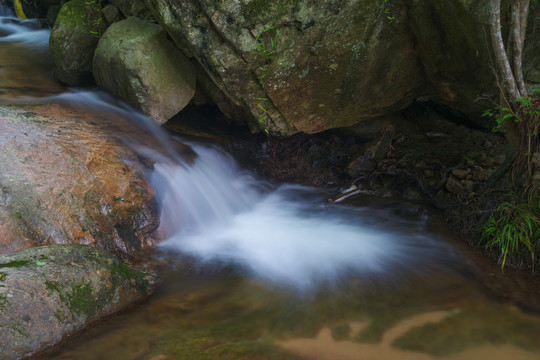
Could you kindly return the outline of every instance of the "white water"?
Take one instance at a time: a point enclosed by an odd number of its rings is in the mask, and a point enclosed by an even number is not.
[[[423,270],[449,258],[451,251],[448,246],[425,235],[425,219],[421,217],[404,221],[389,210],[377,210],[373,208],[328,204],[323,190],[297,185],[273,185],[240,168],[231,156],[215,145],[182,139],[182,143],[190,146],[197,155],[193,163],[182,158],[177,151],[176,139],[143,115],[106,94],[92,91],[75,91],[45,98],[20,98],[15,101],[46,101],[57,102],[96,114],[109,133],[115,134],[139,153],[154,162],[149,177],[161,207],[161,222],[160,231],[167,239],[160,244],[161,248],[191,256],[206,265],[236,265],[245,272],[274,284],[308,291],[322,284],[334,284],[349,274],[365,276],[391,276],[401,271]]]
[[[284,185],[274,188],[239,169],[231,157],[215,147],[193,143],[188,143],[198,155],[192,166],[161,162],[154,167],[153,186],[160,195],[162,207],[162,226],[169,235],[161,247],[190,255],[205,263],[236,264],[249,273],[278,285],[283,285],[301,290],[308,290],[322,284],[334,284],[343,276],[353,273],[368,276],[406,269],[421,268],[433,257],[443,259],[442,250],[435,250],[434,242],[423,234],[424,220],[400,224],[398,219],[389,219],[378,226],[370,221],[384,221],[384,215],[371,209],[327,204],[320,190],[298,185]],[[395,232],[388,228],[399,228]],[[449,250],[442,244],[438,244],[443,248]]]
[[[8,9],[4,7],[0,7],[0,34],[6,34],[6,36],[0,37],[0,42],[17,42],[29,47],[44,49],[48,51],[50,30],[46,29],[37,29],[38,25],[36,20],[21,20],[14,16],[14,14]]]
[[[239,168],[231,157],[216,146],[184,141],[198,154],[193,165],[178,155],[176,141],[161,128],[141,114],[103,93],[73,90],[64,94],[42,98],[3,99],[2,102],[57,102],[95,113],[101,120],[103,126],[144,156],[155,162],[150,178],[161,205],[161,231],[167,238],[160,247],[192,256],[203,264],[233,264],[252,275],[275,284],[306,290],[321,284],[334,283],[347,274],[367,276],[386,274],[407,269],[419,268],[433,260],[437,261],[449,256],[443,244],[437,244],[425,234],[423,219],[403,225],[387,211],[375,215],[372,209],[327,204],[321,190],[295,185],[274,186]],[[49,30],[32,30],[30,22],[19,22],[8,13],[0,18],[0,31],[9,34],[0,41],[20,41],[31,47],[47,48]]]

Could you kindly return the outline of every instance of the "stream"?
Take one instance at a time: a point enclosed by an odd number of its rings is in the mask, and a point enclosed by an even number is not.
[[[105,93],[96,90],[68,89],[54,82],[52,62],[48,53],[48,30],[39,30],[34,21],[20,21],[0,6],[0,103],[53,102],[81,111],[95,113],[105,127],[154,165],[148,175],[160,204],[161,218],[160,233],[167,237],[154,251],[144,254],[140,262],[157,269],[164,282],[149,299],[92,327],[42,358],[54,360],[82,359],[155,360],[178,359],[417,359],[532,359],[540,360],[540,316],[522,304],[540,301],[537,296],[512,302],[503,294],[520,292],[519,283],[528,281],[510,271],[503,274],[498,266],[461,243],[446,226],[442,216],[422,204],[359,195],[335,205],[325,201],[332,195],[326,190],[291,184],[277,184],[258,177],[238,164],[232,157],[217,145],[205,140],[170,134],[133,109]],[[190,160],[178,155],[178,142],[190,146],[196,156]],[[504,290],[496,290],[497,284],[504,284]]]

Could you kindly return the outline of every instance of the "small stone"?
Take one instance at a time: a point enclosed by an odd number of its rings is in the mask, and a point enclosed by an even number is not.
[[[109,4],[104,7],[102,11],[105,18],[108,23],[111,24],[119,20],[120,20],[120,13],[117,7],[111,4]]]
[[[506,157],[504,154],[499,154],[493,158],[493,160],[496,165],[500,165],[501,164],[505,161]]]
[[[450,192],[454,194],[459,194],[465,191],[465,189],[461,184],[459,180],[452,176],[450,176],[447,181],[446,185],[446,189]]]
[[[426,162],[423,160],[420,161],[415,164],[415,168],[420,169],[426,167]]]
[[[459,179],[464,179],[469,173],[469,171],[468,170],[460,169],[453,169],[452,171],[452,175]]]

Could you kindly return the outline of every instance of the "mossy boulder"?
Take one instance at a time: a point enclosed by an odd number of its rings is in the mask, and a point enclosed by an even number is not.
[[[101,8],[95,3],[86,2],[85,0],[71,0],[64,4],[57,16],[53,28],[51,32],[49,44],[51,53],[56,66],[56,75],[59,81],[71,86],[88,84],[93,82],[92,71],[92,61],[94,52],[98,43],[99,37],[104,30],[105,22],[102,21]]]
[[[100,40],[94,59],[94,77],[97,84],[120,97],[133,106],[147,115],[157,123],[162,124],[172,117],[188,104],[195,92],[195,69],[191,63],[174,45],[167,37],[166,32],[158,25],[150,23],[135,17],[130,18],[112,24]]]
[[[3,359],[16,359],[32,355],[57,344],[64,338],[83,329],[92,323],[148,296],[159,282],[155,274],[128,266],[106,251],[83,245],[55,245],[34,248],[8,255],[0,255],[0,345]]]
[[[499,93],[491,67],[490,40],[483,29],[488,20],[485,1],[460,0],[408,1],[357,0],[295,1],[281,0],[271,1],[257,0],[235,1],[189,0],[181,2],[146,0],[148,6],[179,48],[197,60],[216,84],[234,104],[241,106],[249,116],[249,122],[253,130],[266,130],[273,134],[288,135],[297,132],[314,133],[333,128],[350,126],[375,117],[388,115],[404,109],[415,102],[433,101],[460,112],[479,124],[491,128],[479,115],[493,104],[485,98]],[[534,36],[530,36],[528,43],[533,43]]]
[[[104,116],[53,104],[25,105],[0,106],[0,253],[12,252],[39,245],[74,243],[93,245],[112,252],[124,258],[128,258],[152,243],[151,237],[159,222],[153,200],[154,194],[144,174],[144,165],[136,154],[114,136],[114,128],[106,123]],[[126,119],[115,117],[112,121],[118,124]]]

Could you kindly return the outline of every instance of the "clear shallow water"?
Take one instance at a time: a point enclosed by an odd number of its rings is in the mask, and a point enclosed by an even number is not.
[[[212,144],[184,140],[197,155],[188,157],[182,145],[143,116],[105,94],[61,89],[51,80],[40,87],[30,87],[19,71],[8,71],[0,82],[0,89],[6,89],[0,102],[6,103],[46,101],[55,102],[100,119],[102,126],[154,163],[150,178],[162,205],[161,232],[167,240],[140,262],[158,268],[164,281],[156,295],[134,308],[91,329],[46,359],[278,359],[498,359],[540,359],[540,319],[503,302],[484,286],[483,271],[493,271],[493,278],[502,277],[497,268],[479,268],[454,246],[443,223],[421,205],[377,200],[362,196],[346,204],[328,205],[326,191],[295,185],[271,184],[240,168],[231,157]],[[24,63],[30,69],[33,59],[41,59],[35,74],[48,80],[50,63],[37,54],[46,54],[41,34],[20,23],[0,44],[8,52],[10,64]],[[24,44],[9,36],[25,33],[34,40]],[[4,34],[11,25],[0,28]]]

